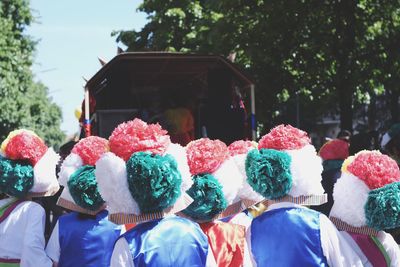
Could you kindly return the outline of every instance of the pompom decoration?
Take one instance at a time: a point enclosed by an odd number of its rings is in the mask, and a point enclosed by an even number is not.
[[[333,195],[334,203],[330,212],[330,216],[338,218],[347,223],[353,226],[357,227],[361,227],[366,225],[365,215],[365,211],[364,206],[367,201],[370,190],[364,182],[350,173],[342,173],[340,179],[338,179],[334,186]]]
[[[83,163],[81,158],[77,154],[71,153],[66,157],[62,163],[59,174],[59,180],[58,180],[60,184],[61,185],[65,187],[67,186],[67,183],[71,175],[79,168],[83,166]]]
[[[323,170],[321,158],[317,154],[313,145],[307,145],[302,148],[295,150],[288,150],[284,151],[290,156],[291,160],[290,169],[292,180],[292,188],[289,194],[294,197],[298,197],[302,195],[306,196],[313,195],[320,195],[324,194],[324,190],[321,184],[322,178],[321,174]]]
[[[342,160],[346,159],[349,155],[349,143],[345,141],[339,139],[336,139],[329,141],[322,146],[319,152],[320,157],[324,160]]]
[[[127,168],[128,180],[129,189],[133,198],[138,204],[142,213],[160,212],[173,205],[181,194],[181,187],[182,179],[177,167],[176,161],[169,155],[163,156],[146,152],[138,152],[133,154],[126,164]]]
[[[129,190],[127,174],[125,161],[111,152],[107,152],[100,157],[100,158],[96,163],[96,168],[95,173],[97,182],[99,187],[99,191],[102,197],[107,202],[107,209],[109,210],[110,214],[117,213],[133,214],[138,215],[140,214],[140,209],[137,203],[133,198]]]
[[[211,140],[207,138],[202,138],[191,142],[187,145],[186,149],[190,171],[192,175],[202,174],[207,173],[212,173],[219,168],[219,167],[229,156],[229,152],[226,144],[219,140]]]
[[[261,149],[260,151],[256,150],[252,150],[248,153],[245,164],[248,184],[249,182],[253,189],[267,199],[273,199],[285,196],[291,189],[292,185],[292,178],[290,170],[291,158],[287,153],[271,149]]]
[[[79,205],[79,206],[88,210],[95,211],[99,209],[105,203],[101,196],[99,192],[94,171],[96,170],[93,166],[85,165],[76,170],[71,176],[68,182],[68,188],[73,199],[75,203]]]
[[[248,151],[252,149],[257,148],[257,143],[250,141],[246,140],[239,140],[230,144],[228,147],[229,152],[230,156],[233,156],[241,154],[247,154]]]
[[[30,164],[23,162],[13,161],[6,158],[0,156],[0,192],[19,198],[25,197],[29,191],[33,186],[34,180],[33,173],[33,168]]]
[[[274,128],[267,134],[262,137],[258,144],[258,148],[260,149],[264,148],[268,149],[285,150],[291,150],[300,149],[305,146],[311,143],[311,141],[307,133],[290,125],[286,126],[282,124]]]
[[[222,187],[216,179],[212,175],[208,174],[201,175],[195,175],[193,178],[194,184],[187,192],[194,200],[185,210],[181,211],[186,215],[196,220],[201,221],[208,221],[212,219],[226,208],[227,204],[223,194]]]
[[[71,152],[76,154],[80,156],[83,161],[84,166],[85,165],[89,165],[94,166],[96,162],[100,157],[103,154],[109,151],[108,140],[105,139],[97,136],[91,136],[80,140],[73,148]]]
[[[34,184],[30,192],[37,192],[42,193],[40,192],[58,191],[59,187],[59,183],[57,179],[56,172],[56,167],[61,157],[50,147],[44,155],[40,159],[33,168],[34,172]]]
[[[344,160],[342,164],[341,171],[343,173],[348,173],[348,172],[347,168],[350,163],[354,160],[355,156],[349,156],[348,158]]]
[[[264,199],[259,193],[255,192],[251,186],[246,182],[247,178],[245,164],[247,156],[247,154],[241,154],[231,157],[233,158],[235,162],[240,175],[242,176],[241,181],[242,179],[242,186],[239,190],[238,195],[241,199],[253,200],[251,201],[259,202],[263,200]]]
[[[33,167],[46,152],[48,148],[44,142],[36,135],[29,131],[22,130],[17,134],[8,140],[8,143],[4,144],[5,148],[4,152],[6,157],[13,160],[27,160]]]
[[[133,119],[135,120],[118,125],[109,138],[110,151],[122,158],[127,162],[134,152],[147,151],[156,154],[163,155],[171,142],[166,130],[163,130],[159,124],[148,124],[139,119]]]
[[[361,151],[355,155],[354,160],[347,165],[347,171],[358,177],[360,179],[364,181],[370,189],[375,189],[383,186],[390,183],[400,181],[400,171],[396,161],[387,156],[382,154],[378,151]]]
[[[384,187],[373,190],[369,192],[367,203],[366,202],[365,207],[366,221],[368,226],[375,229],[379,231],[381,230],[390,229],[396,228],[400,226],[400,182],[396,182],[384,186]]]
[[[1,144],[1,150],[2,154],[5,154],[5,150],[8,143],[11,139],[17,135],[22,133],[24,132],[31,135],[36,136],[38,136],[33,131],[24,129],[20,129],[12,131],[11,131],[6,138]]]
[[[168,154],[172,156],[175,160],[177,163],[179,173],[180,172],[182,179],[182,183],[181,188],[182,192],[186,192],[192,185],[193,183],[186,156],[186,152],[185,148],[178,144],[171,143],[168,148],[166,152],[166,154]]]
[[[228,206],[235,202],[239,200],[238,193],[242,186],[244,182],[243,177],[238,169],[234,159],[230,157],[222,163],[220,167],[216,171],[212,173],[213,177],[217,180],[222,187],[222,190]]]

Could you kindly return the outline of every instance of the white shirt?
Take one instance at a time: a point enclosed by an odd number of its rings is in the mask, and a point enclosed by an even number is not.
[[[245,212],[240,212],[232,217],[229,221],[229,223],[236,224],[240,225],[245,227],[246,230],[251,226],[252,218],[244,213]]]
[[[327,260],[328,265],[332,267],[338,266],[341,267],[359,266],[362,267],[362,261],[359,256],[355,253],[349,244],[346,239],[344,239],[334,225],[325,215],[321,213],[320,216],[320,223],[321,245],[323,253]],[[268,208],[266,212],[276,209],[292,207],[301,208],[307,208],[290,202],[282,202],[280,203],[271,204]],[[248,231],[247,241],[248,241],[249,250],[251,251],[251,231]],[[290,242],[290,240],[283,240],[279,242]],[[256,265],[254,261],[253,259],[253,264]]]
[[[31,201],[26,201],[19,204],[4,221],[0,223],[0,258],[17,259],[21,259],[20,266],[23,267],[41,267],[52,266],[52,261],[47,256],[44,249],[45,245],[44,231],[45,227],[45,210],[38,204]],[[16,200],[13,198],[9,198],[0,200],[0,207],[4,206]]]
[[[378,234],[377,238],[381,243],[391,261],[390,267],[396,267],[400,266],[400,251],[399,246],[395,241],[391,235],[383,231],[379,231]],[[373,266],[354,240],[346,231],[340,231],[340,233],[347,241],[352,247],[355,253],[359,256],[362,261],[363,266],[368,267],[373,267]]]
[[[51,234],[50,238],[48,242],[45,250],[49,258],[50,257],[54,262],[58,263],[59,262],[61,247],[60,249],[59,236],[59,223],[58,220]]]

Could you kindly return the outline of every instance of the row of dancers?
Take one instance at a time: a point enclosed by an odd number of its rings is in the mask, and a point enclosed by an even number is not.
[[[278,125],[257,142],[237,141],[228,146],[221,141],[204,138],[192,141],[185,147],[171,142],[168,133],[157,124],[147,124],[138,118],[118,125],[108,139],[94,136],[81,139],[62,163],[57,180],[55,171],[60,157],[33,132],[26,130],[13,131],[1,145],[0,168],[0,191],[4,196],[0,201],[0,266],[400,266],[400,248],[389,233],[384,230],[400,227],[400,170],[395,161],[377,151],[362,151],[346,159],[342,165],[341,176],[336,183],[333,194],[334,203],[329,217],[307,207],[326,203],[327,197],[321,184],[322,162],[306,132],[289,125]],[[39,196],[52,196],[62,185],[63,190],[57,204],[72,211],[58,219],[46,246],[44,237],[45,214],[42,207],[29,199]]]

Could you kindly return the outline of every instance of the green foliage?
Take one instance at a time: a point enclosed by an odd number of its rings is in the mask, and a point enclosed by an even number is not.
[[[9,132],[18,128],[28,128],[38,132],[39,135],[50,145],[58,145],[64,140],[64,134],[60,131],[61,115],[60,109],[47,97],[47,89],[43,84],[35,82],[30,68],[33,61],[33,55],[35,43],[31,38],[24,33],[24,29],[29,26],[33,19],[29,7],[29,1],[23,0],[5,0],[0,2],[0,113],[0,140],[3,140]]]
[[[183,0],[181,1],[145,1],[140,5],[138,9],[149,14],[149,23],[145,25],[141,31],[122,31],[113,33],[117,36],[117,40],[122,42],[128,46],[130,51],[144,51],[148,50],[163,51],[178,51],[183,52],[203,50],[209,44],[213,45],[212,40],[208,40],[210,29],[223,15],[212,11],[204,1],[198,1]]]
[[[352,128],[352,117],[353,107],[360,103],[372,104],[377,96],[384,94],[389,96],[400,91],[400,52],[398,45],[400,38],[400,1],[360,0],[335,1],[319,0],[301,1],[225,0],[215,1],[205,0],[201,1],[177,0],[166,1],[156,0],[146,0],[140,5],[139,10],[147,13],[149,21],[142,30],[115,33],[118,40],[127,45],[129,51],[144,51],[148,50],[204,52],[227,55],[232,52],[236,52],[236,61],[253,76],[256,83],[257,118],[266,126],[283,121],[293,123],[295,119],[296,93],[301,104],[302,117],[307,117],[310,123],[314,123],[324,113],[340,110],[343,128]]]
[[[37,82],[32,84],[32,86],[28,92],[25,96],[29,101],[29,121],[23,126],[32,129],[50,145],[57,148],[62,144],[65,139],[65,134],[60,130],[60,126],[62,117],[62,113],[60,107],[51,101],[51,100],[48,96],[48,89],[41,82]]]

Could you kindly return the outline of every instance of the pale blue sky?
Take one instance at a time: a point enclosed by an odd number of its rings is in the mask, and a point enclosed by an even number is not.
[[[42,81],[49,89],[50,95],[57,104],[61,106],[63,113],[63,122],[61,126],[62,130],[69,134],[75,133],[78,129],[78,123],[74,115],[75,108],[80,105],[83,99],[83,88],[84,82],[82,76],[89,78],[93,76],[100,67],[97,57],[101,57],[108,61],[116,55],[117,49],[116,37],[111,37],[111,32],[115,30],[129,30],[133,29],[140,30],[146,22],[146,14],[137,12],[136,9],[142,1],[136,0],[59,0],[55,1],[47,0],[31,0],[31,8],[35,17],[37,17],[38,23],[33,24],[28,30],[28,34],[39,40],[33,70],[37,79]]]

